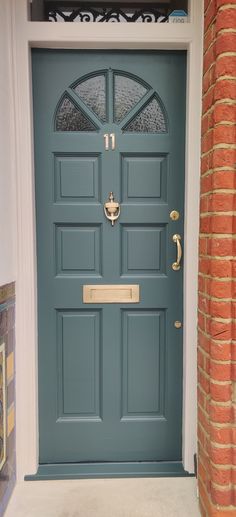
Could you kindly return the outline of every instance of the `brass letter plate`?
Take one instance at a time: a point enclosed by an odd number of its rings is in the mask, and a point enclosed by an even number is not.
[[[139,285],[83,285],[83,302],[86,303],[138,303],[140,300],[140,292]]]

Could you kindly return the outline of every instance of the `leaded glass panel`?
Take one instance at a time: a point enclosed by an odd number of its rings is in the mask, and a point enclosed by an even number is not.
[[[167,131],[166,123],[164,114],[159,102],[156,98],[153,98],[142,110],[124,129],[125,132],[130,132],[153,133],[163,133]]]
[[[74,89],[77,94],[88,107],[92,111],[98,116],[101,121],[106,122],[106,79],[104,75],[98,75],[89,78],[81,82],[74,87]]]
[[[149,90],[137,81],[125,76],[116,74],[114,77],[114,122],[119,123],[125,116],[140,100],[146,93]]]
[[[64,98],[58,108],[56,115],[55,123],[55,127],[56,131],[96,131],[96,127],[94,125],[82,112],[82,111],[77,108],[68,97],[64,97]]]

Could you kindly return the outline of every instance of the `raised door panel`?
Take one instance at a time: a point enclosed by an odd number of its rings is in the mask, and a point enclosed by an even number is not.
[[[167,156],[163,156],[152,154],[147,155],[137,154],[133,156],[123,156],[122,163],[122,198],[124,202],[142,202],[146,203],[157,202],[166,202],[167,188]]]
[[[100,196],[99,181],[99,156],[81,156],[77,155],[65,156],[59,155],[61,156],[55,156],[55,202],[65,202],[63,203],[74,202],[80,203],[83,202],[97,202]]]
[[[122,386],[122,398],[123,402],[122,419],[133,419],[133,422],[140,418],[143,422],[149,419],[162,416],[163,408],[165,357],[165,311],[161,310],[149,311],[124,311],[123,316],[123,348],[122,355],[123,359]]]
[[[88,225],[83,226],[74,224],[75,225],[56,225],[56,244],[55,248],[56,254],[56,274],[59,275],[101,275],[101,229],[99,225],[93,227]]]
[[[121,246],[122,250],[122,275],[146,275],[150,276],[164,274],[166,270],[166,229],[164,225],[124,225],[122,229],[122,242]]]
[[[59,404],[61,417],[72,416],[77,418],[94,417],[97,419],[100,415],[100,387],[101,353],[100,330],[100,312],[58,311],[58,343],[59,347],[58,356],[59,363],[58,368],[60,392],[60,397]]]

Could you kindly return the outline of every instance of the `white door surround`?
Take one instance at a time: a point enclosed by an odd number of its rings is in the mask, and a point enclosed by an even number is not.
[[[31,47],[55,48],[120,49],[136,49],[187,50],[187,100],[186,156],[185,230],[184,307],[184,341],[183,458],[184,468],[191,474],[194,470],[193,456],[196,451],[196,420],[197,320],[198,225],[199,215],[201,91],[202,75],[203,5],[203,0],[190,0],[190,23],[178,24],[116,24],[27,22],[28,0],[2,0],[8,4],[9,42],[12,49],[11,78],[13,86],[14,111],[13,115],[14,127],[11,143],[14,147],[17,215],[16,225],[17,239],[16,321],[16,428],[17,472],[18,480],[23,480],[26,474],[35,474],[38,464],[37,338],[37,298],[36,271],[34,179],[33,132],[31,77]]]

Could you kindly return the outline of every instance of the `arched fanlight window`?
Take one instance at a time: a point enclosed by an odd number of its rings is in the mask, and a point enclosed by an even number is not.
[[[139,78],[126,72],[119,71],[115,71],[111,70],[100,71],[81,78],[73,83],[63,94],[56,108],[54,127],[55,131],[66,131],[93,132],[98,131],[102,128],[103,124],[108,122],[117,124],[124,133],[163,133],[167,132],[167,116],[162,101],[152,87]],[[107,110],[109,105],[113,107],[112,112]],[[108,81],[108,74],[110,74],[110,81]]]

